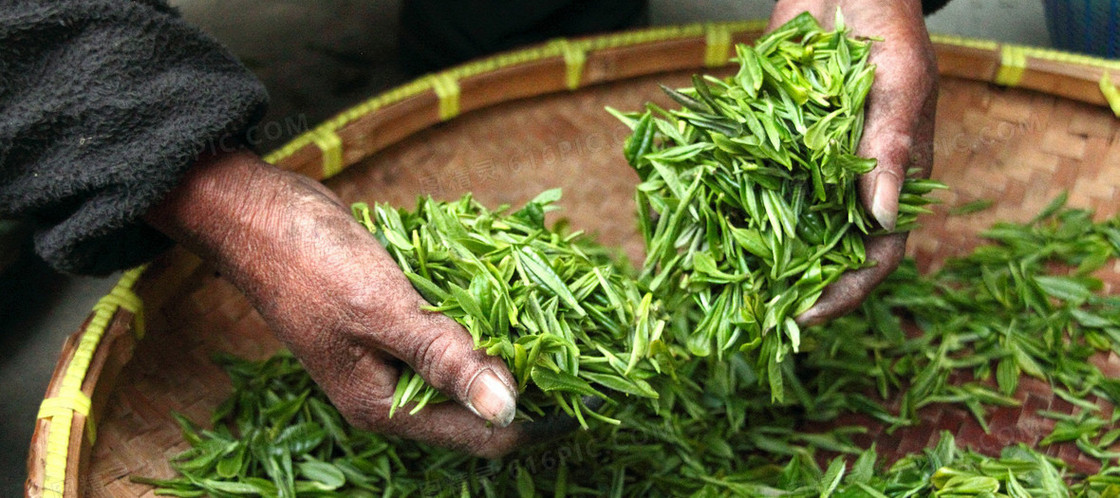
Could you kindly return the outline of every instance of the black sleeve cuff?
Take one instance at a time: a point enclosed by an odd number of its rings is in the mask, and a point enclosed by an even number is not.
[[[268,96],[262,85],[220,44],[183,21],[165,2],[154,0],[45,0],[20,2],[0,14],[0,82],[0,167],[0,216],[24,218],[34,222],[36,250],[48,263],[60,270],[79,273],[102,274],[139,264],[168,247],[171,242],[141,221],[142,215],[172,189],[202,151],[234,147],[248,128],[262,117]]]
[[[923,14],[927,16],[934,13],[946,5],[950,0],[922,0]]]

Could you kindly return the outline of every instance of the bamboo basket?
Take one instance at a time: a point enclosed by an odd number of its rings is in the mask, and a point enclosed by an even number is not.
[[[765,23],[758,21],[651,29],[577,40],[562,40],[477,61],[414,81],[345,111],[268,156],[275,165],[323,180],[346,201],[375,200],[410,206],[421,192],[449,200],[469,191],[487,205],[524,202],[546,188],[564,187],[563,211],[574,227],[597,233],[601,242],[622,247],[637,261],[642,247],[633,222],[632,193],[637,180],[619,151],[628,130],[602,110],[604,105],[637,110],[648,100],[668,103],[656,85],[685,86],[694,72],[727,74],[734,43],[757,39]],[[151,488],[129,482],[129,475],[172,477],[166,458],[186,448],[170,415],[174,410],[200,421],[229,393],[229,380],[208,358],[221,350],[252,358],[266,358],[279,347],[260,318],[233,287],[197,258],[178,247],[145,267],[129,270],[65,344],[39,414],[28,463],[28,496],[151,496]],[[1027,220],[1062,190],[1069,190],[1071,205],[1096,209],[1101,216],[1116,214],[1120,202],[1120,124],[1108,107],[1120,114],[1120,98],[1106,78],[1120,82],[1120,63],[1044,50],[948,37],[935,37],[942,80],[937,125],[934,176],[953,187],[910,240],[910,251],[924,270],[936,267],[948,257],[962,255],[977,244],[976,232],[997,220]],[[1054,423],[1032,415],[1040,407],[1069,413],[1074,407],[1053,395],[1046,384],[1025,378],[1017,394],[1024,406],[995,411],[990,435],[983,433],[967,413],[946,407],[924,413],[928,423],[919,428],[887,434],[873,428],[867,438],[896,455],[928,446],[941,429],[955,432],[959,442],[989,453],[1014,442],[1036,443]],[[947,217],[947,209],[980,198],[995,200],[993,209],[966,217]],[[1076,448],[1058,445],[1047,450],[1084,471],[1094,464],[1080,460]],[[1120,375],[1120,357],[1102,355],[1096,359],[1107,375]],[[1104,273],[1108,293],[1120,288],[1119,265]]]

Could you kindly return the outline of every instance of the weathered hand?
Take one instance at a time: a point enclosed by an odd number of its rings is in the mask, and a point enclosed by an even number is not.
[[[173,193],[147,215],[148,222],[218,265],[223,274],[242,290],[277,335],[301,361],[349,422],[359,427],[464,450],[482,456],[498,456],[516,447],[527,434],[523,427],[509,425],[515,413],[515,381],[500,359],[475,350],[470,335],[452,319],[420,309],[426,304],[381,245],[355,221],[334,194],[309,178],[275,169],[246,151],[200,160]],[[436,388],[459,402],[428,406],[415,415],[400,412],[389,418],[389,408],[402,365],[407,363]]]
[[[876,36],[884,40],[873,45],[869,59],[878,69],[867,101],[865,130],[858,151],[859,156],[878,158],[878,167],[860,178],[858,187],[863,204],[882,227],[893,230],[897,217],[899,193],[907,171],[915,167],[921,176],[928,177],[932,166],[934,122],[937,96],[937,69],[934,51],[922,16],[921,2],[917,0],[780,0],[775,7],[767,31],[774,29],[803,12],[810,12],[827,28],[831,28],[839,7],[854,36]],[[819,323],[843,314],[857,307],[873,289],[896,268],[904,255],[906,234],[893,234],[867,239],[867,255],[877,266],[849,273],[827,288],[817,304],[797,318],[802,325]]]

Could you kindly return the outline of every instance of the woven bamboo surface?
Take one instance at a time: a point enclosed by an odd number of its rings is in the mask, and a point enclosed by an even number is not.
[[[712,32],[702,30],[677,39],[653,41],[638,48],[604,46],[578,64],[581,84],[608,82],[567,92],[574,55],[529,63],[526,67],[490,67],[475,74],[461,74],[454,100],[431,93],[430,86],[405,87],[344,114],[273,156],[282,166],[321,178],[347,201],[381,201],[410,207],[421,192],[449,200],[469,191],[487,205],[524,202],[546,188],[563,187],[563,214],[575,228],[597,233],[601,242],[623,248],[632,259],[640,261],[641,245],[634,226],[632,195],[636,179],[619,152],[627,130],[602,109],[606,104],[620,109],[639,109],[648,99],[668,104],[656,85],[684,86],[712,55]],[[1069,190],[1071,205],[1097,209],[1101,216],[1116,214],[1120,201],[1120,126],[1092,84],[1102,71],[1043,57],[1031,62],[1043,69],[1019,76],[1024,85],[1056,94],[998,87],[981,81],[1007,76],[999,64],[1000,46],[939,45],[943,77],[938,114],[934,176],[953,188],[940,196],[945,201],[911,238],[910,250],[924,269],[936,268],[945,258],[963,254],[980,242],[974,234],[998,220],[1027,220],[1062,190]],[[279,347],[260,318],[232,286],[187,252],[177,249],[156,262],[137,281],[134,292],[143,299],[147,338],[135,339],[132,312],[115,312],[80,388],[91,397],[96,440],[80,415],[72,420],[64,495],[129,496],[150,494],[149,488],[129,483],[128,475],[171,477],[167,458],[186,448],[169,413],[176,411],[202,421],[229,392],[228,378],[208,360],[213,352],[225,351],[252,358],[265,358]],[[886,434],[874,423],[865,442],[874,441],[889,456],[926,447],[941,429],[956,432],[959,442],[989,452],[1015,441],[1034,443],[1049,431],[1052,422],[1026,413],[1040,408],[1068,412],[1073,407],[1052,395],[1046,384],[1024,378],[1018,394],[1025,406],[993,412],[992,434],[983,434],[970,416],[959,410],[934,408],[922,413],[929,423],[919,428]],[[44,494],[43,463],[52,419],[39,420],[29,466],[29,494]],[[995,201],[992,210],[966,216],[947,216],[948,208],[981,198]],[[57,396],[75,346],[66,349],[47,397]],[[1072,447],[1056,446],[1048,451],[1089,471]],[[1108,293],[1120,290],[1120,265],[1102,273]],[[1069,101],[1070,85],[1048,88],[1063,79],[1079,82],[1078,98],[1098,105]],[[1120,376],[1120,357],[1099,357],[1106,374]],[[508,89],[495,90],[484,83],[512,80]],[[472,109],[477,109],[440,125],[438,121]],[[750,39],[750,33],[734,35],[733,40]]]
[[[539,98],[482,111],[423,132],[326,182],[348,202],[373,199],[409,206],[422,191],[447,200],[472,191],[486,205],[524,202],[545,188],[564,187],[563,213],[577,227],[597,232],[604,243],[621,245],[633,256],[640,255],[640,243],[634,229],[631,197],[636,180],[618,151],[627,130],[601,109],[604,104],[634,109],[658,92],[655,84],[686,85],[691,72],[683,72],[609,84],[575,94]],[[937,134],[938,152],[934,175],[954,187],[935,216],[927,217],[912,238],[911,249],[925,266],[935,265],[948,256],[962,254],[977,243],[975,233],[996,220],[1027,220],[1063,189],[1071,190],[1071,203],[1113,213],[1120,204],[1120,178],[1108,171],[1120,171],[1120,145],[1114,142],[1120,127],[1107,110],[1020,90],[1003,90],[981,83],[950,79],[943,81]],[[165,459],[185,447],[168,412],[175,410],[202,421],[228,392],[228,380],[207,358],[218,350],[262,359],[277,347],[262,321],[231,285],[202,265],[164,306],[147,314],[151,337],[142,342],[120,379],[110,406],[103,416],[88,475],[91,496],[122,496],[145,491],[127,482],[127,474],[172,476]],[[879,435],[874,423],[869,438],[888,453],[914,451],[932,443],[940,429],[956,432],[959,441],[992,452],[1016,440],[1033,443],[1049,432],[1052,422],[1025,413],[1042,408],[1070,413],[1073,406],[1053,396],[1045,383],[1025,378],[1018,395],[1026,401],[1022,408],[994,411],[991,435],[985,435],[967,412],[950,408],[923,412],[929,423],[917,429]],[[980,198],[995,200],[992,210],[968,216],[945,216],[946,208]],[[1068,445],[1055,447],[1056,455],[1073,461],[1080,452]],[[1107,373],[1120,376],[1120,359],[1111,356]],[[1120,283],[1120,270],[1108,273],[1113,288]]]

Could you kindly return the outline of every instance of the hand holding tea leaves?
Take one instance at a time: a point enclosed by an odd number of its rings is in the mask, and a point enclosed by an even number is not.
[[[921,177],[928,177],[932,166],[933,129],[937,94],[937,69],[934,51],[922,17],[921,1],[916,0],[780,0],[775,7],[767,31],[773,31],[803,12],[808,12],[821,22],[825,29],[832,29],[837,8],[842,10],[844,20],[852,35],[881,38],[884,42],[872,44],[868,62],[878,67],[867,99],[866,120],[857,156],[878,159],[878,166],[859,180],[860,200],[881,226],[890,230],[896,225],[900,191],[907,172],[915,169]],[[868,239],[867,248],[868,259],[877,262],[876,266],[848,273],[828,288],[817,304],[797,318],[803,324],[816,324],[843,314],[857,307],[876,285],[883,281],[899,263],[904,253],[906,233],[900,233]]]
[[[713,357],[719,362],[734,350],[746,353],[778,402],[784,401],[783,371],[808,336],[802,334],[806,313],[821,318],[857,305],[884,275],[897,266],[904,244],[904,234],[930,201],[922,196],[940,185],[917,177],[906,177],[897,189],[889,231],[866,206],[857,179],[877,169],[877,160],[859,155],[866,114],[864,109],[875,80],[876,67],[869,62],[872,41],[853,37],[837,12],[834,31],[828,31],[806,12],[749,45],[736,45],[739,72],[724,79],[694,75],[691,88],[663,89],[682,108],[669,110],[651,103],[641,112],[612,112],[633,130],[622,151],[642,182],[637,186],[638,226],[648,248],[640,280],[678,316],[694,314],[694,324],[675,319],[669,335],[683,341],[691,355]]]
[[[272,168],[247,151],[201,160],[172,194],[147,215],[148,222],[217,264],[223,275],[241,289],[266,320],[276,335],[295,353],[347,420],[356,426],[489,456],[500,455],[516,446],[524,432],[519,426],[506,427],[515,415],[515,381],[502,360],[475,349],[470,334],[449,317],[421,309],[427,305],[382,246],[359,225],[331,192],[311,179]],[[397,380],[404,371],[414,372],[460,403],[442,403],[410,416],[389,417]]]

